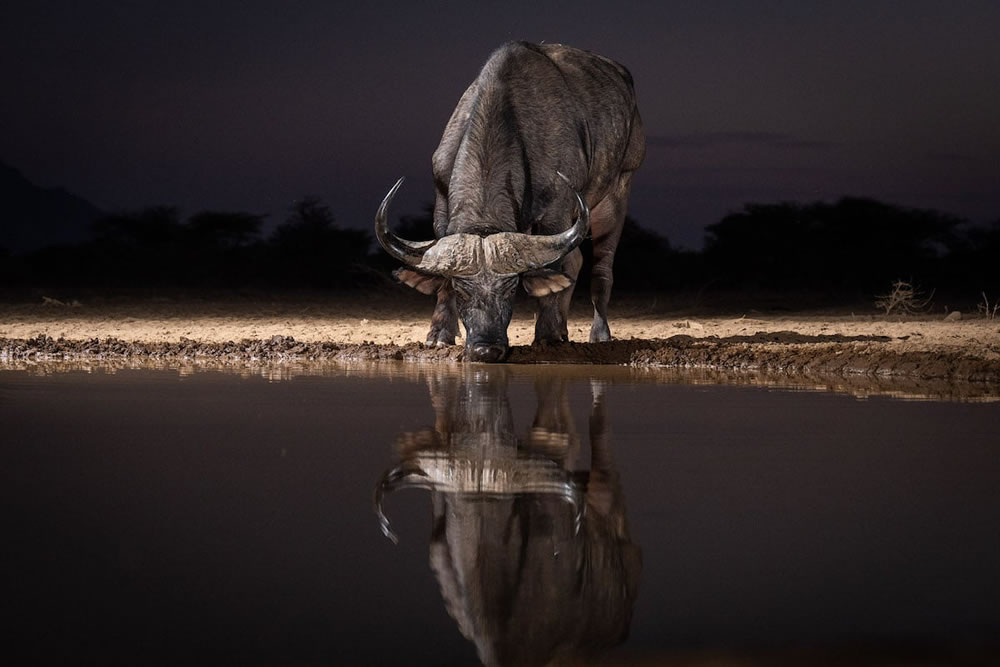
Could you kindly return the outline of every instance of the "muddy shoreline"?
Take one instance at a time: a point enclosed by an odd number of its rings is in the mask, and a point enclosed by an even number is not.
[[[954,383],[981,385],[974,393],[991,395],[1000,392],[1000,359],[988,358],[960,348],[900,349],[886,336],[804,335],[790,330],[728,337],[677,335],[663,339],[635,339],[596,344],[571,342],[554,345],[512,347],[507,364],[580,364],[711,371],[787,376],[812,381],[853,380],[855,385],[893,383],[910,386],[919,393],[919,385],[938,384],[938,393]],[[43,334],[29,339],[0,338],[0,367],[15,368],[33,364],[65,362],[174,365],[196,362],[201,366],[297,364],[308,363],[393,361],[461,363],[464,355],[463,346],[430,347],[414,342],[403,344],[364,342],[347,344],[328,341],[300,341],[291,336],[276,335],[266,339],[214,342],[182,338],[177,341],[127,341],[112,337],[77,340],[51,337]]]
[[[639,298],[620,302],[612,316],[613,342],[597,344],[586,343],[592,311],[585,305],[570,312],[568,343],[533,346],[534,315],[523,303],[516,308],[509,330],[511,346],[508,365],[568,364],[614,366],[647,369],[658,376],[674,373],[677,382],[708,373],[721,382],[760,382],[830,387],[848,386],[852,394],[870,391],[953,397],[1000,395],[1000,322],[972,316],[946,318],[943,314],[893,318],[842,309],[788,312],[732,311],[701,312],[662,306]],[[0,369],[66,369],[78,367],[237,368],[276,374],[309,372],[308,367],[384,361],[457,366],[463,363],[463,340],[450,347],[428,347],[421,343],[426,335],[430,304],[424,299],[378,298],[308,298],[91,300],[82,304],[0,303]]]

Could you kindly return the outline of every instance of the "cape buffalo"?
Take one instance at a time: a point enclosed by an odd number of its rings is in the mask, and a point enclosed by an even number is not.
[[[598,653],[623,641],[628,633],[641,570],[641,549],[631,541],[621,483],[608,444],[604,386],[595,384],[589,432],[590,472],[571,469],[582,448],[569,407],[568,381],[548,374],[536,381],[537,410],[528,434],[517,438],[507,392],[508,371],[501,367],[487,372],[429,380],[436,417],[435,427],[402,434],[398,440],[400,462],[386,472],[376,489],[376,508],[384,534],[395,539],[381,505],[386,493],[408,487],[430,489],[433,518],[429,558],[446,606],[464,636],[475,644],[480,658],[485,665],[536,665],[569,662]]]
[[[395,236],[387,227],[387,208],[403,180],[398,181],[383,200],[376,217],[376,235],[383,248],[406,266],[396,271],[396,278],[424,293],[438,295],[426,344],[453,345],[461,318],[466,332],[466,357],[475,361],[501,361],[506,356],[514,296],[519,282],[537,302],[534,342],[568,341],[567,312],[583,257],[577,247],[589,232],[593,242],[592,297],[594,313],[590,342],[611,340],[606,312],[612,284],[612,264],[623,226],[632,175],[644,158],[645,139],[629,71],[606,57],[563,45],[511,42],[496,49],[458,103],[431,161],[435,183],[434,240],[412,241]]]

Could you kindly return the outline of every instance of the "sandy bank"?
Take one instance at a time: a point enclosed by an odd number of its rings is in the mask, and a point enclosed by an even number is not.
[[[654,304],[632,301],[612,312],[613,342],[593,345],[586,342],[591,314],[583,307],[571,313],[569,344],[532,347],[533,317],[526,304],[517,310],[509,331],[513,347],[508,362],[610,364],[792,374],[895,377],[1000,384],[1000,321],[971,317],[947,322],[940,316],[903,319],[847,312],[809,312],[773,315],[752,312],[693,317],[681,312],[656,312]],[[22,305],[0,304],[0,362],[97,359],[220,360],[248,362],[271,362],[392,359],[454,362],[462,360],[462,347],[430,348],[423,346],[431,305],[424,300],[364,299],[266,300],[151,300],[79,305],[39,304]]]

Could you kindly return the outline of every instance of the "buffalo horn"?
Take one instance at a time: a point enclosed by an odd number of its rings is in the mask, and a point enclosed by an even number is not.
[[[376,236],[381,246],[392,256],[403,263],[414,267],[418,266],[427,250],[434,245],[437,241],[414,242],[403,239],[397,236],[389,230],[387,222],[387,208],[405,179],[401,177],[386,195],[377,211],[375,223]]]
[[[378,518],[381,531],[394,544],[398,544],[398,537],[391,529],[389,520],[384,510],[384,502],[386,494],[394,491],[398,488],[414,487],[432,489],[432,485],[426,479],[426,473],[419,469],[412,466],[407,466],[405,463],[386,472],[375,488],[374,499],[375,512]]]
[[[483,263],[481,238],[471,234],[452,234],[439,239],[418,242],[404,239],[396,235],[388,229],[387,218],[387,208],[404,180],[400,178],[387,194],[381,204],[376,215],[376,235],[381,246],[393,257],[425,274],[442,276],[473,275],[479,271]]]

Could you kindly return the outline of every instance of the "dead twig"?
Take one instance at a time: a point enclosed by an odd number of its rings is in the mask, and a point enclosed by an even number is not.
[[[894,311],[906,314],[913,314],[924,311],[929,305],[934,294],[934,290],[925,298],[922,292],[908,282],[901,280],[897,280],[893,284],[889,293],[884,295],[877,295],[876,307],[885,310],[885,314],[889,315]]]
[[[993,304],[990,303],[985,292],[985,291],[981,293],[983,297],[983,301],[976,306],[978,310],[987,320],[995,320],[1000,309],[1000,300],[995,300]]]

